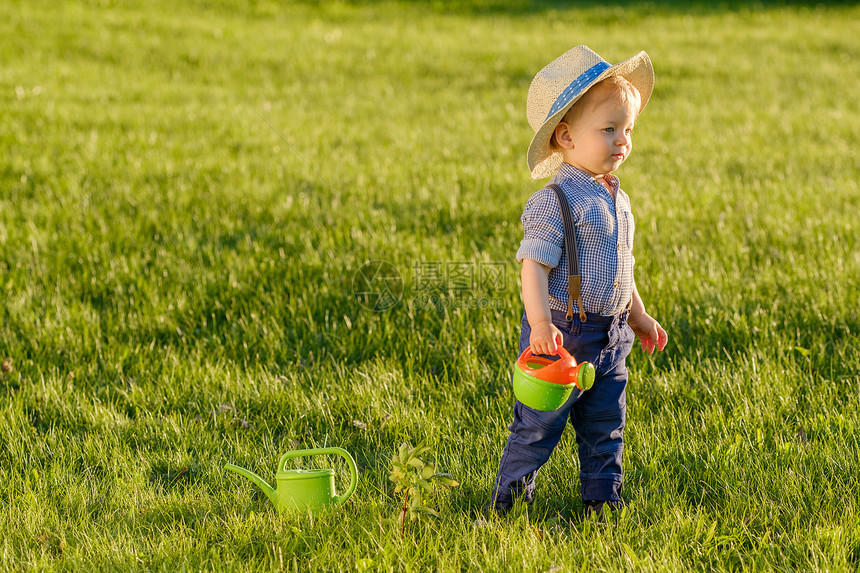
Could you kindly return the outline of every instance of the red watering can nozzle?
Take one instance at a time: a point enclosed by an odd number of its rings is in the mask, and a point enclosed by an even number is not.
[[[559,359],[554,360],[534,355],[530,347],[526,348],[516,363],[513,378],[515,395],[520,402],[532,408],[545,411],[550,411],[560,408],[567,400],[574,386],[583,391],[590,389],[594,383],[595,373],[593,365],[587,362],[578,363],[563,347],[558,346]]]

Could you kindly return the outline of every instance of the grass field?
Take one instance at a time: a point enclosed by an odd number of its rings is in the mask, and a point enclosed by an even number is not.
[[[0,361],[7,359],[0,375],[0,570],[581,571],[852,571],[860,567],[860,320],[858,316],[860,8],[852,5],[776,4],[687,8],[678,2],[583,4],[578,8],[489,0],[472,7],[451,3],[126,2],[4,2],[0,11]],[[613,62],[647,49],[655,65],[655,95],[637,125],[635,152],[619,173],[637,216],[637,282],[648,309],[669,331],[670,345],[660,355],[631,354],[624,492],[630,507],[606,524],[582,520],[572,431],[540,474],[535,507],[479,528],[473,524],[490,491],[514,401],[509,382],[521,313],[516,260],[522,206],[540,184],[527,178],[525,96],[533,74],[554,57],[583,42]],[[256,486],[222,468],[229,461],[272,478],[277,457],[287,450],[335,445],[349,450],[360,465],[358,491],[345,505],[309,515],[278,516]],[[399,507],[387,478],[391,455],[401,443],[428,440],[437,466],[462,484],[427,500],[443,516],[408,524],[404,538],[390,521]],[[376,265],[384,260],[396,280],[372,282],[372,287],[393,286],[399,302],[354,297]],[[301,467],[346,467],[336,459],[312,458]]]

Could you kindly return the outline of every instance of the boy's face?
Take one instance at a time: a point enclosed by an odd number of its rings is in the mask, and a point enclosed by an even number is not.
[[[593,94],[580,116],[570,124],[566,124],[567,135],[563,126],[561,137],[556,136],[562,144],[564,161],[592,176],[601,176],[612,172],[619,168],[632,151],[632,133],[639,110],[639,100],[628,98],[625,102],[618,93],[602,94],[598,87],[598,92]]]

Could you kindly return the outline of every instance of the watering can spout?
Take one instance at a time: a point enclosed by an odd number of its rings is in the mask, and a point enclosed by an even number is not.
[[[260,487],[275,507],[278,507],[278,495],[277,491],[258,475],[246,469],[227,463],[225,465],[225,469],[230,470],[250,479],[259,487]]]

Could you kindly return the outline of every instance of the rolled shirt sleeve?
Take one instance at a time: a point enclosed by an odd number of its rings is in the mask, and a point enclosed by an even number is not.
[[[551,189],[542,189],[531,196],[526,205],[521,218],[524,231],[524,236],[516,255],[517,260],[521,262],[525,259],[533,260],[549,268],[556,268],[561,260],[564,244],[564,229],[557,198]]]

